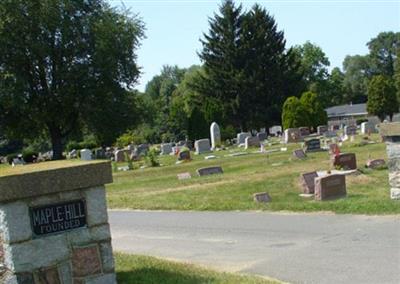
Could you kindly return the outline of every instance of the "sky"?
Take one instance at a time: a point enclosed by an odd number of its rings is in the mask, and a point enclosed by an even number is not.
[[[304,0],[240,1],[236,0],[236,4],[242,3],[244,9],[249,9],[256,3],[262,5],[274,17],[279,29],[284,31],[287,47],[303,44],[308,41],[320,46],[330,60],[330,70],[334,67],[342,67],[342,63],[346,55],[367,54],[368,50],[366,43],[381,32],[386,31],[400,31],[400,0],[335,0]],[[201,63],[197,54],[202,48],[200,39],[209,29],[208,19],[218,12],[221,1],[200,0],[107,0],[112,6],[128,8],[133,14],[137,14],[145,24],[145,31],[146,37],[137,51],[139,65],[142,72],[137,88],[143,92],[147,82],[160,72],[163,65],[177,65],[182,68]]]

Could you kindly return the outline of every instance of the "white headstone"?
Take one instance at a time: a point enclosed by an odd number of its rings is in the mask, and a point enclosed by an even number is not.
[[[217,123],[215,122],[213,122],[210,127],[211,145],[212,149],[215,149],[221,145],[221,138],[220,129]]]
[[[82,160],[92,160],[92,154],[91,150],[87,149],[84,149],[80,150],[81,161]]]
[[[207,153],[205,152],[210,152],[211,148],[209,139],[200,139],[195,141],[195,150],[196,154]]]

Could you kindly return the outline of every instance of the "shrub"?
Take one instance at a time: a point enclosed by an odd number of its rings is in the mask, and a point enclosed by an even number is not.
[[[156,167],[160,165],[158,158],[158,152],[155,148],[151,148],[148,152],[146,156],[146,161],[148,165],[152,167]]]
[[[23,160],[27,163],[31,163],[35,161],[34,160],[38,157],[38,153],[30,149],[24,149],[22,153]]]

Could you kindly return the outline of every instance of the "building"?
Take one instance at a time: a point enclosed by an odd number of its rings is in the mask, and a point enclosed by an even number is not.
[[[330,107],[325,109],[327,113],[328,119],[328,125],[356,125],[357,119],[367,119],[368,115],[366,103],[356,104],[342,105]]]

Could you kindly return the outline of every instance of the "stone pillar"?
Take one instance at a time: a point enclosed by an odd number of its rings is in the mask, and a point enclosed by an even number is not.
[[[0,283],[13,284],[40,284],[44,283],[61,284],[84,284],[116,283],[110,231],[108,220],[104,184],[112,182],[111,167],[109,162],[49,162],[9,169],[0,174]]]
[[[395,199],[400,200],[400,125],[399,121],[394,123],[382,123],[379,128],[381,136],[383,137],[386,144],[386,149],[388,157],[389,183],[390,187],[390,193],[391,199]]]

